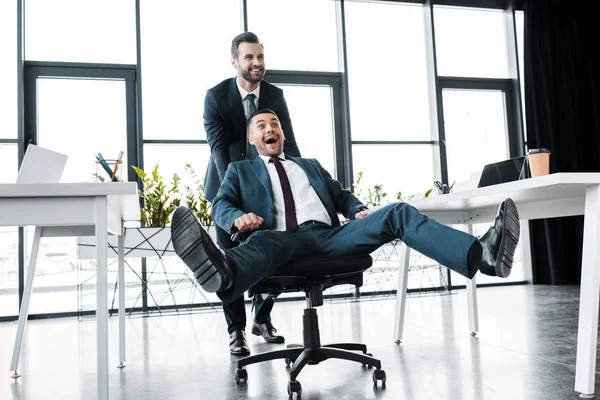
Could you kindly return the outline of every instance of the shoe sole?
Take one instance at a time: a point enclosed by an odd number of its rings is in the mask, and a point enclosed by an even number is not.
[[[514,258],[514,254],[517,246],[520,234],[520,224],[518,212],[515,204],[512,199],[508,198],[503,204],[505,220],[500,247],[500,251],[495,268],[496,275],[499,277],[508,277],[512,270],[512,266]]]
[[[266,342],[271,343],[284,343],[285,341],[285,339],[284,338],[280,339],[268,339],[263,337],[263,338]],[[254,327],[251,332],[253,334],[257,336],[262,336],[262,334],[259,330],[255,330]]]
[[[196,280],[206,292],[217,292],[221,287],[223,280],[220,271],[216,268],[208,255],[205,247],[207,240],[211,240],[206,233],[190,210],[185,208],[178,208],[173,215],[173,222],[171,228],[171,236],[175,252],[191,270]]]

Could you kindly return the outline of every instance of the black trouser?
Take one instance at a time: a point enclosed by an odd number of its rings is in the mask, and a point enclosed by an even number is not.
[[[228,332],[231,333],[236,329],[244,329],[246,325],[246,312],[243,294],[230,302],[223,301],[223,308],[227,325]],[[270,313],[273,307],[274,301],[270,298],[264,301],[259,293],[254,296],[252,303],[254,310],[254,322],[262,324],[270,321]],[[232,243],[230,239],[230,235],[215,224],[218,245],[225,249],[233,248],[236,244]]]

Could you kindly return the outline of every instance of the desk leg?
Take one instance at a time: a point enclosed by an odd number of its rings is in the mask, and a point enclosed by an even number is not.
[[[580,398],[592,398],[594,392],[597,349],[598,318],[599,314],[600,270],[600,250],[599,246],[600,216],[600,185],[587,187],[585,202],[584,229],[581,282],[576,365],[575,390],[581,393]]]
[[[125,288],[124,265],[124,230],[122,227],[120,236],[118,236],[118,276],[119,298],[119,340],[119,356],[120,362],[117,368],[124,368],[126,359],[125,344]]]
[[[402,339],[405,314],[407,290],[407,283],[410,255],[410,248],[402,242],[400,250],[400,256],[399,275],[397,287],[396,309],[395,314],[394,335],[394,339],[397,344],[401,343]]]
[[[32,288],[39,249],[39,245],[43,227],[36,227],[34,233],[29,264],[28,266],[23,297],[20,311],[15,342],[13,352],[10,370],[14,372],[11,378],[17,378],[21,376],[17,371],[20,353],[25,326],[28,317],[29,305]]]
[[[476,275],[471,279],[466,279],[466,286],[467,292],[468,308],[469,330],[471,336],[475,336],[479,330],[478,321],[478,307],[477,303],[476,282]],[[468,226],[468,233],[472,235],[473,233],[473,228],[470,223]]]
[[[95,227],[97,259],[96,312],[97,338],[97,384],[98,400],[108,400],[108,306],[107,283],[107,201],[106,197],[96,197],[96,223]]]

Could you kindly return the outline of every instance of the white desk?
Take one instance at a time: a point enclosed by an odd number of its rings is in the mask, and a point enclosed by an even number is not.
[[[124,311],[124,295],[123,240],[123,219],[139,219],[139,198],[137,192],[137,183],[40,183],[0,184],[0,226],[36,226],[28,269],[23,300],[20,312],[17,333],[11,366],[14,376],[18,378],[17,368],[23,333],[28,313],[29,302],[34,275],[40,237],[83,236],[96,236],[97,258],[96,313],[97,335],[97,387],[98,399],[108,399],[108,316],[107,293],[107,232],[119,235],[119,294],[120,366],[124,366],[125,358]]]
[[[584,232],[576,368],[575,391],[580,392],[583,398],[593,397],[595,378],[600,285],[600,173],[558,173],[551,175],[423,199],[410,203],[422,212],[444,224],[462,224],[470,226],[477,223],[493,221],[500,203],[508,196],[516,202],[521,221],[545,218],[584,215]],[[404,319],[409,249],[404,245],[402,266],[400,270],[398,287],[394,338],[397,342],[401,342]],[[475,278],[471,281],[467,280],[470,332],[477,332],[477,305],[475,287]]]

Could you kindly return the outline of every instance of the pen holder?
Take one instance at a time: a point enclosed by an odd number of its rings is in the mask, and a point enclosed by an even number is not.
[[[103,182],[118,182],[122,181],[122,166],[123,160],[107,159],[101,161],[97,160],[96,163],[96,170],[95,177],[98,181]]]

